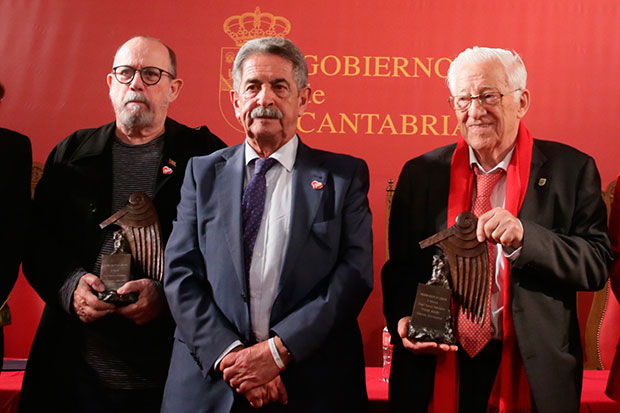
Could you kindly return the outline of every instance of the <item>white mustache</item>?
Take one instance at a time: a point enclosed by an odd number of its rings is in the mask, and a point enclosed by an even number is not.
[[[125,96],[124,100],[123,101],[123,105],[126,105],[131,102],[136,102],[145,103],[147,107],[147,108],[151,109],[151,104],[143,94],[131,91],[129,91]]]
[[[251,111],[250,116],[252,119],[259,118],[271,118],[282,119],[284,114],[276,108],[258,106]]]

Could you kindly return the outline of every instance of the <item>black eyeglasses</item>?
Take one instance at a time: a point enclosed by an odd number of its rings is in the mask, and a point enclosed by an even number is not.
[[[136,71],[140,73],[141,80],[147,85],[154,85],[159,82],[163,74],[167,74],[171,79],[175,79],[175,76],[169,72],[157,67],[149,66],[139,69],[129,66],[123,65],[119,66],[113,67],[112,72],[117,81],[122,84],[127,84],[133,81]]]
[[[503,94],[497,91],[484,92],[478,95],[474,96],[450,96],[448,100],[451,107],[455,110],[465,111],[468,110],[472,103],[472,101],[477,99],[480,104],[481,105],[486,107],[498,105],[501,101],[502,97],[507,95],[522,90],[519,88],[511,91]]]

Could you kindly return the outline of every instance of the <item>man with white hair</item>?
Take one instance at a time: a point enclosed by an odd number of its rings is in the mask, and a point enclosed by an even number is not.
[[[161,283],[131,269],[133,278],[116,291],[121,295],[132,293],[138,296],[135,303],[122,306],[100,300],[96,294],[105,290],[100,274],[102,257],[115,251],[113,233],[120,228],[114,225],[100,230],[99,224],[127,204],[131,193],[142,191],[152,198],[161,226],[162,243],[167,241],[176,213],[185,168],[191,156],[206,155],[226,145],[204,127],[194,130],[167,117],[168,107],[179,95],[184,82],[177,77],[176,56],[172,50],[159,40],[142,35],[129,40],[117,50],[111,72],[107,76],[110,97],[116,116],[116,121],[98,128],[78,130],[57,145],[49,157],[34,197],[30,245],[24,264],[24,274],[46,305],[32,348],[25,376],[20,405],[20,411],[44,411],[46,406],[63,411],[159,411],[171,350],[174,325],[167,306]]]
[[[522,121],[530,105],[530,93],[526,88],[526,69],[519,55],[506,50],[475,47],[461,53],[451,64],[448,75],[449,101],[458,120],[462,136],[457,143],[437,149],[409,161],[402,170],[394,196],[390,221],[390,259],[382,269],[384,312],[395,346],[390,381],[390,404],[394,411],[487,412],[578,412],[581,393],[582,357],[576,307],[576,291],[603,288],[611,256],[606,230],[606,210],[600,194],[601,186],[599,174],[592,158],[566,145],[534,139]],[[489,305],[482,325],[469,322],[459,309],[455,312],[458,346],[417,341],[407,338],[407,328],[418,283],[424,283],[430,278],[433,249],[421,250],[418,242],[454,224],[458,213],[471,210],[478,216],[477,239],[489,246]]]

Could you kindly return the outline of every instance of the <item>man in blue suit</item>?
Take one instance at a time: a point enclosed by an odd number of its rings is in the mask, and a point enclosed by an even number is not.
[[[174,347],[164,398],[163,411],[206,411],[211,412],[252,411],[260,406],[270,411],[364,411],[367,402],[362,345],[357,317],[373,286],[371,216],[368,204],[368,167],[361,159],[313,149],[303,144],[296,134],[297,119],[302,115],[310,98],[305,57],[288,39],[265,38],[249,41],[240,50],[234,63],[231,99],[237,117],[246,131],[245,143],[189,161],[176,222],[166,250],[165,292],[177,325]]]

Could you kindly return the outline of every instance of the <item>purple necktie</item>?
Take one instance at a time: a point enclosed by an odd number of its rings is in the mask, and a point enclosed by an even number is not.
[[[266,182],[265,173],[278,161],[273,158],[258,158],[255,162],[254,174],[245,190],[242,199],[242,224],[244,251],[244,259],[246,275],[249,274],[250,265],[254,247],[261,222],[265,203],[266,187]]]

